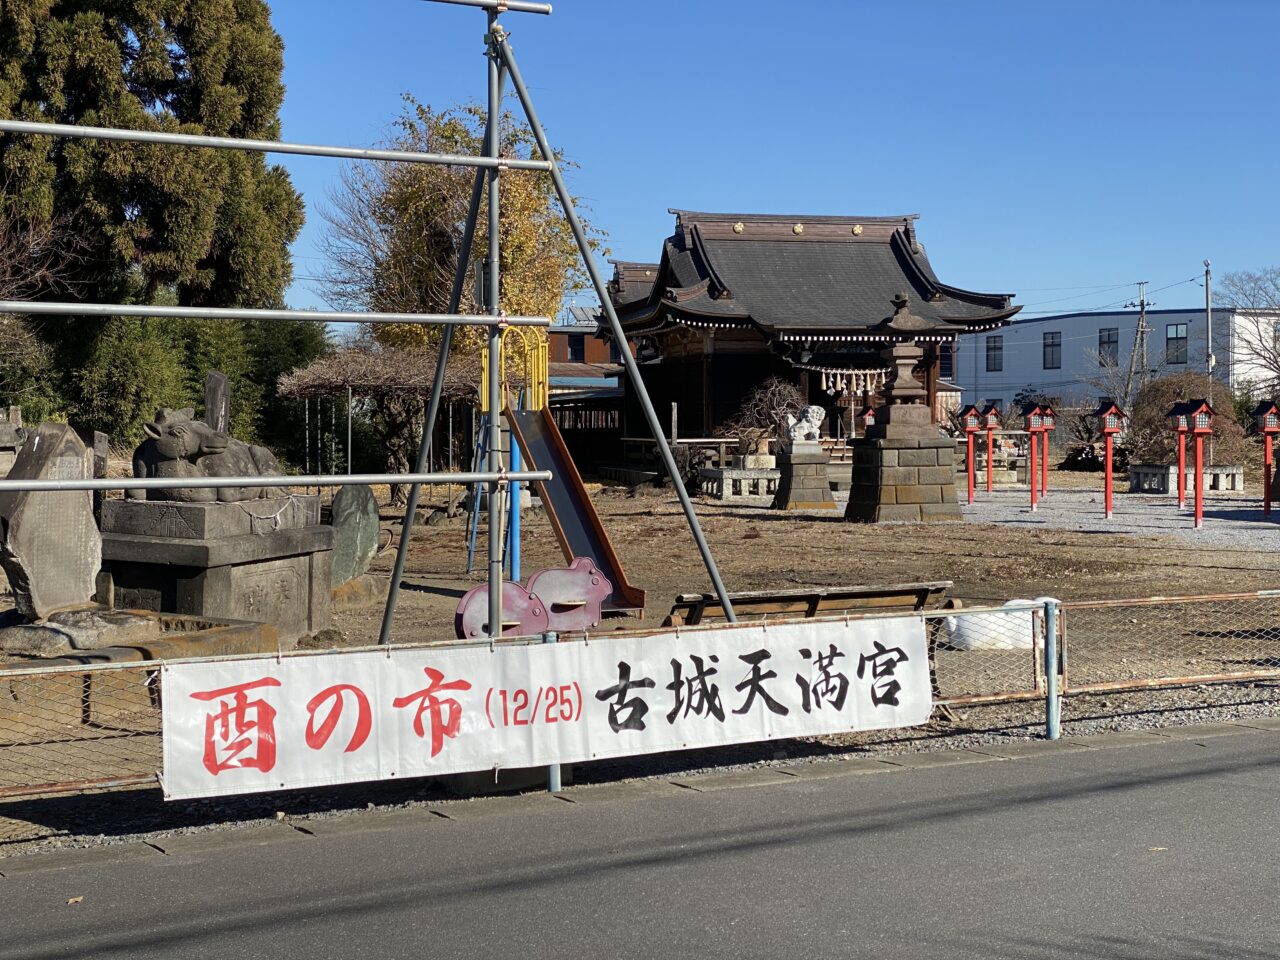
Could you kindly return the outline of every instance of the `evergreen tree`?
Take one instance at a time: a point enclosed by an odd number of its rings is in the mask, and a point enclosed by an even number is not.
[[[82,300],[257,307],[280,307],[293,270],[287,247],[302,226],[303,206],[285,171],[258,154],[7,134],[0,138],[0,166],[7,197],[30,222],[61,222],[81,240],[68,279]],[[8,0],[0,6],[0,117],[263,139],[279,136],[283,47],[264,0],[115,0],[109,5],[60,0]],[[179,405],[199,398],[205,363],[232,368],[234,399],[247,411],[235,426],[251,433],[257,400],[237,372],[253,368],[250,344],[262,339],[246,324],[73,320],[42,324],[64,377],[63,391],[69,412],[87,426],[133,437],[158,404]]]

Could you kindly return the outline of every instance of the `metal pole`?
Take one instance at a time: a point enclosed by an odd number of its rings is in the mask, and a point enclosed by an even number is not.
[[[1038,482],[1037,457],[1038,439],[1035,432],[1028,430],[1028,449],[1029,458],[1028,465],[1028,470],[1030,485],[1030,508],[1032,512],[1037,512],[1037,496]]]
[[[552,5],[548,3],[536,2],[530,2],[530,0],[433,0],[439,2],[483,8],[499,12],[518,12],[542,14],[548,15],[552,13]]]
[[[398,600],[399,587],[403,574],[420,494],[420,486],[414,483],[410,488],[392,575],[379,636],[379,644],[389,644]],[[450,296],[450,312],[459,309],[466,280],[483,191],[485,175],[483,171],[477,171],[474,183]],[[429,444],[438,414],[451,346],[453,331],[451,327],[445,327],[442,332],[437,364],[426,414],[423,441],[419,448],[416,467],[420,473],[424,470],[430,453]],[[487,152],[490,133],[486,130],[485,148]]]
[[[1113,485],[1112,470],[1113,450],[1112,437],[1111,433],[1105,433],[1104,481],[1104,507],[1106,519],[1111,519],[1113,515]]]
[[[77,480],[0,479],[0,493],[14,491],[78,491],[212,489],[243,487],[344,486],[358,484],[382,484],[392,482],[408,482],[440,484],[452,481],[456,483],[482,483],[497,480],[546,481],[552,479],[551,471],[522,470],[518,472],[505,471],[495,474],[483,470],[457,474],[434,473],[392,474],[292,475],[207,477],[101,478]]]
[[[1178,430],[1178,461],[1177,465],[1178,473],[1177,483],[1178,499],[1179,510],[1185,510],[1186,504],[1186,480],[1185,476],[1186,466],[1186,435],[1184,430]]]
[[[1264,518],[1269,518],[1271,511],[1272,466],[1273,458],[1272,435],[1268,432],[1264,437],[1264,477],[1263,508]]]
[[[1205,270],[1205,305],[1206,327],[1206,368],[1208,377],[1207,400],[1211,408],[1213,404],[1214,372],[1216,361],[1213,348],[1213,330],[1211,304],[1211,262],[1206,258],[1203,262]],[[1214,464],[1214,435],[1209,433],[1209,465]]]
[[[521,485],[517,482],[513,482],[509,484],[510,510],[509,530],[510,548],[510,580],[518,582],[521,577]],[[508,431],[510,449],[509,460],[512,472],[521,470],[521,455],[519,447],[515,441],[514,434]]]
[[[1046,499],[1047,495],[1048,474],[1050,453],[1049,449],[1050,443],[1049,436],[1049,432],[1046,428],[1042,433],[1043,448],[1041,460],[1041,497]]]
[[[490,482],[488,489],[488,632],[491,639],[502,636],[502,536],[503,514],[500,494],[502,489],[498,482]],[[503,387],[501,358],[502,328],[495,326],[489,328],[487,351],[489,367],[488,398],[490,425],[488,468],[492,474],[501,470],[501,408]],[[501,61],[498,46],[504,36],[495,11],[489,11],[488,58],[488,155],[496,159],[501,153]],[[490,316],[501,316],[500,291],[500,170],[494,165],[488,169],[488,302]]]
[[[485,156],[462,156],[434,154],[411,151],[345,147],[162,132],[10,120],[0,120],[0,132],[44,135],[71,138],[121,141],[138,143],[243,150],[264,153],[304,155],[348,159],[474,167],[479,168],[495,168],[499,161]],[[537,170],[550,170],[548,161],[512,158],[501,163],[510,169]]]
[[[562,788],[561,773],[561,768],[559,764],[552,764],[547,767],[547,776],[548,790],[551,794],[560,792]],[[555,632],[547,632],[541,635],[543,644],[554,644],[558,642],[558,634]]]
[[[95,303],[14,301],[1,300],[0,313],[28,315],[62,315],[84,317],[121,317],[285,321],[299,322],[352,323],[464,326],[493,326],[496,321],[491,317],[479,315],[405,313],[234,308]],[[500,322],[507,326],[530,327],[547,327],[552,323],[548,317],[503,317]]]
[[[1195,440],[1194,466],[1195,470],[1194,477],[1195,488],[1194,493],[1195,500],[1194,507],[1194,529],[1201,529],[1203,521],[1203,472],[1204,468],[1203,457],[1203,434],[1196,432]]]
[[[706,540],[651,401],[631,352],[627,347],[627,340],[603,280],[596,265],[581,222],[528,92],[509,44],[504,38],[498,38],[498,45],[515,91],[521,103],[541,153],[550,163],[550,174],[566,217],[572,230],[605,315],[628,377],[635,390],[651,434],[654,438],[715,591],[729,622],[738,622],[732,604]]]
[[[1059,681],[1058,630],[1058,606],[1056,600],[1047,600],[1044,609],[1044,670],[1046,682],[1046,739],[1057,740],[1061,734],[1061,693]]]

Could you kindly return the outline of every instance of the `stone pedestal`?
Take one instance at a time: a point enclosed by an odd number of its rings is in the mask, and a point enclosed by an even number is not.
[[[836,505],[830,489],[826,454],[817,442],[796,441],[789,448],[784,446],[778,457],[779,476],[777,493],[772,505],[774,509],[795,510],[812,510],[835,509]]]
[[[776,495],[780,473],[778,469],[742,468],[701,468],[699,472],[699,489],[702,494],[726,501],[742,500],[761,495]]]
[[[280,499],[222,503],[110,500],[102,504],[103,572],[110,575],[114,606],[264,623],[277,628],[282,643],[289,644],[330,626],[331,561],[334,538],[333,528],[319,524],[319,496],[291,496]]]
[[[1168,495],[1177,491],[1177,467],[1173,465],[1143,464],[1131,464],[1128,469],[1129,493]],[[1205,491],[1242,491],[1244,487],[1244,467],[1233,465],[1205,465],[1203,469],[1203,482]],[[1194,464],[1186,468],[1185,479],[1189,499],[1194,489]]]
[[[949,439],[940,437],[913,439],[862,439],[854,441],[854,460],[850,493],[846,514],[846,520],[864,522],[899,521],[958,521],[962,519],[955,486],[955,444]]]

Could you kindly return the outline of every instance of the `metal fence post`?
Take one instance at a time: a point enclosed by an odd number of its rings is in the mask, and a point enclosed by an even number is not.
[[[1061,694],[1059,682],[1058,609],[1058,602],[1054,600],[1046,600],[1044,607],[1045,634],[1044,641],[1044,664],[1046,687],[1046,739],[1053,740],[1059,739],[1061,734]]]
[[[552,793],[556,793],[560,792],[562,788],[561,775],[561,768],[559,764],[553,764],[548,766],[547,771],[547,778],[548,792]],[[553,631],[542,633],[542,642],[545,644],[554,644],[558,642],[558,634]]]

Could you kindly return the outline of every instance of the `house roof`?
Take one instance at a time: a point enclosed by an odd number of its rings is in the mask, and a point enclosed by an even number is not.
[[[915,233],[916,215],[893,217],[842,217],[707,213],[672,209],[677,219],[674,233],[665,241],[659,265],[617,262],[610,292],[625,328],[637,334],[670,325],[756,326],[768,336],[792,339],[798,334],[869,332],[892,316],[894,296],[905,293],[910,314],[919,320],[920,333],[994,328],[1021,309],[1012,305],[1012,295],[978,293],[944,284],[935,274]],[[907,334],[883,327],[879,340]]]

